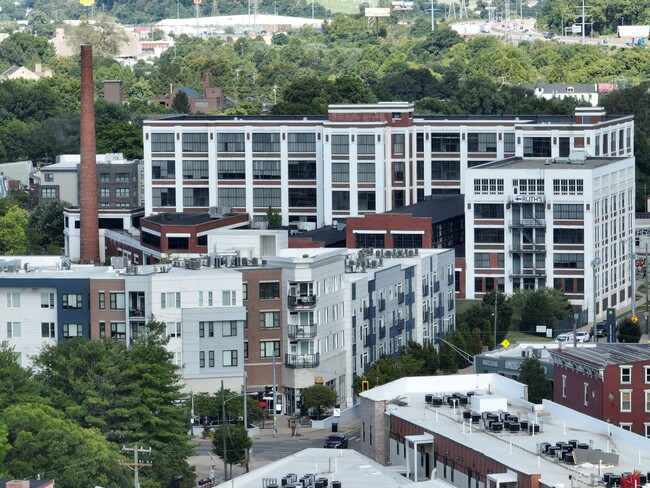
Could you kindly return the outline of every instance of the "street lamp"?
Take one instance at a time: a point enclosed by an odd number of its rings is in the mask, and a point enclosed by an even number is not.
[[[592,273],[593,301],[593,306],[594,310],[593,317],[594,315],[593,330],[593,334],[594,342],[597,342],[597,304],[596,306],[597,290],[596,269],[601,263],[600,257],[595,257],[591,262],[592,269]]]

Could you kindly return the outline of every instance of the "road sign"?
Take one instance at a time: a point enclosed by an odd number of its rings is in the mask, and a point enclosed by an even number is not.
[[[336,417],[340,417],[340,408],[334,408],[333,411],[333,416]]]
[[[632,323],[635,324],[638,322],[638,319],[636,315],[633,315],[631,318]]]
[[[506,339],[504,339],[501,344],[504,348],[507,348],[510,344],[510,342]]]

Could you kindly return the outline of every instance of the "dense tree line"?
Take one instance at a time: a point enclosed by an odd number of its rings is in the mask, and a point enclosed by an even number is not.
[[[180,377],[166,346],[164,324],[152,320],[147,325],[147,332],[128,348],[120,341],[71,339],[53,346],[46,346],[36,358],[34,370],[24,370],[16,362],[15,353],[6,343],[0,344],[0,475],[19,479],[55,479],[57,485],[82,488],[99,485],[108,488],[120,488],[132,485],[132,474],[119,462],[129,453],[119,453],[123,445],[152,447],[152,454],[145,459],[153,466],[142,470],[141,486],[150,488],[166,486],[173,480],[180,480],[181,487],[193,487],[195,475],[187,460],[192,452],[188,434],[190,413],[180,392]]]

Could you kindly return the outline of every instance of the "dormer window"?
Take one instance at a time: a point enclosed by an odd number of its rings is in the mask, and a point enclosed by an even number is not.
[[[574,93],[574,87],[570,86],[569,85],[566,89],[567,93]]]

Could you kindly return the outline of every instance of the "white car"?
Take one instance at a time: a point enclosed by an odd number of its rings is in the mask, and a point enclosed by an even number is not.
[[[556,341],[563,342],[569,342],[573,341],[573,334],[571,333],[563,333],[561,334],[560,334],[556,337]]]
[[[585,331],[580,331],[576,333],[576,337],[578,342],[587,342],[590,340],[590,336],[589,332]]]

